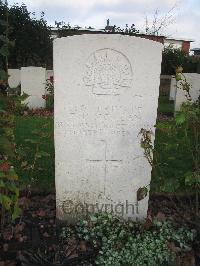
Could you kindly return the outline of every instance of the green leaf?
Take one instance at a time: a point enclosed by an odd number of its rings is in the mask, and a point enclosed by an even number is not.
[[[10,180],[18,180],[18,176],[15,171],[14,168],[11,167],[8,174],[7,178]]]
[[[178,73],[178,75],[177,73],[175,77],[176,81],[178,81],[182,80],[182,77],[180,73]]]
[[[91,222],[93,222],[93,223],[97,222],[97,217],[93,215],[91,215],[90,218]]]
[[[12,202],[11,198],[6,195],[0,194],[0,202],[2,205],[6,210],[10,210]]]
[[[183,124],[185,122],[186,118],[185,114],[181,112],[177,113],[177,114],[175,118],[176,124],[179,125]]]
[[[14,209],[12,215],[12,219],[13,221],[21,215],[21,210],[18,205],[17,203],[14,207]]]
[[[23,94],[17,98],[21,101],[25,101],[30,95],[27,94],[23,92]]]

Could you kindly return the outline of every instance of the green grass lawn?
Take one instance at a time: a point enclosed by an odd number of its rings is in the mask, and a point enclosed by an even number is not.
[[[181,191],[184,187],[185,178],[185,174],[193,169],[191,152],[189,151],[185,142],[183,136],[182,132],[175,132],[173,135],[161,130],[157,129],[155,139],[155,148],[158,160],[160,166],[155,169],[152,174],[152,183],[151,189],[154,191],[160,191],[159,186],[161,184],[163,184],[163,191],[168,192],[177,191]],[[166,122],[164,123],[169,125],[173,122]],[[164,179],[160,180],[161,176]]]
[[[158,102],[158,111],[161,113],[165,114],[169,114],[173,115],[174,109],[174,101],[169,101],[169,97],[167,96],[160,96]]]
[[[16,168],[17,172],[25,184],[29,184],[32,178],[33,187],[35,186],[36,188],[48,190],[54,187],[55,172],[54,153],[53,128],[53,118],[38,117],[34,116],[33,117],[29,116],[30,117],[16,116],[16,123],[15,136],[17,145],[24,153],[21,160],[16,162]],[[43,134],[49,133],[50,137],[46,138],[44,137],[39,146],[40,151],[45,152],[50,155],[47,157],[38,158],[35,165],[34,171],[31,174],[31,170],[23,170],[21,166],[22,162],[26,162],[27,161],[29,165],[33,163],[34,157],[36,152],[37,144],[35,143],[31,143],[26,140],[39,141],[40,137],[36,133],[35,131],[43,132]]]

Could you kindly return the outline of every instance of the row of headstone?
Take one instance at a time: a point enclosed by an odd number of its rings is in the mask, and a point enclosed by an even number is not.
[[[110,212],[127,219],[145,218],[147,214],[148,202],[148,196],[140,201],[137,200],[137,191],[142,188],[148,187],[150,183],[151,167],[148,162],[141,147],[139,133],[141,128],[154,131],[154,126],[156,122],[162,54],[163,47],[160,43],[132,36],[114,35],[86,35],[61,38],[54,41],[55,104],[54,106],[55,132],[56,196],[57,214],[58,219],[74,223],[82,215],[98,212]]]
[[[187,93],[183,90],[183,86],[181,86],[185,84],[186,81],[189,85],[190,89],[190,93],[191,99],[193,102],[197,100],[200,94],[200,74],[194,73],[184,73],[181,75],[183,79],[177,82],[175,76],[172,76],[171,80],[170,93],[170,100],[174,100],[175,102],[175,111],[179,111],[182,104],[187,101]]]
[[[29,96],[25,102],[29,108],[44,108],[46,103],[44,97],[42,96],[46,94],[46,83],[50,76],[53,76],[53,70],[46,70],[45,68],[39,67],[34,67],[30,66],[32,67],[22,67],[21,70],[17,69],[9,69],[8,72],[9,76],[8,81],[10,88],[15,88],[21,85],[21,93],[25,93],[29,95]]]

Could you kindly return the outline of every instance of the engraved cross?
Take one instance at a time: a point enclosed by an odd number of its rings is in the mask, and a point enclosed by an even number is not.
[[[105,192],[105,183],[107,174],[107,170],[108,164],[113,162],[116,163],[122,163],[122,160],[114,159],[108,159],[107,156],[107,142],[104,140],[102,140],[100,141],[104,143],[104,158],[102,159],[94,159],[90,160],[92,159],[87,160],[87,161],[95,163],[102,162],[104,163],[104,194]]]

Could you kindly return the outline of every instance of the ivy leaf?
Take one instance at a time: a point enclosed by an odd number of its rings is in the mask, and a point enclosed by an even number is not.
[[[96,223],[97,221],[97,217],[93,215],[91,215],[90,218],[91,222]]]
[[[179,125],[183,124],[185,122],[186,118],[185,114],[182,112],[181,112],[177,114],[175,118],[176,124]]]

